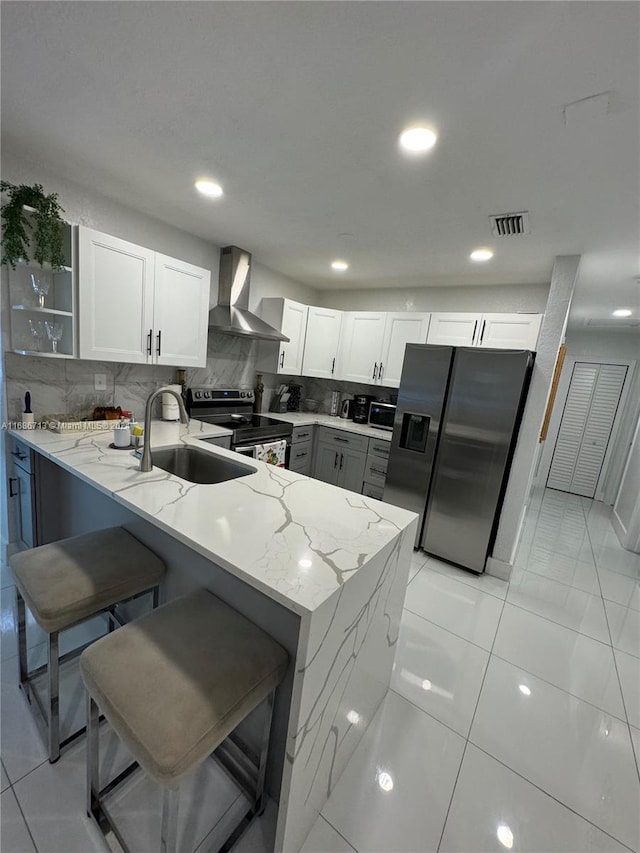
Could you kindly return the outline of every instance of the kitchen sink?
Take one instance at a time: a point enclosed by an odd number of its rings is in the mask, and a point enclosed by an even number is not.
[[[158,448],[152,450],[152,465],[190,482],[201,484],[214,484],[242,477],[255,473],[257,469],[251,466],[233,461],[190,445],[181,444]]]

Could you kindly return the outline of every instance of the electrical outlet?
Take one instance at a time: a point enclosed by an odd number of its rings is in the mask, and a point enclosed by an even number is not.
[[[94,373],[94,387],[96,391],[107,391],[107,375],[103,373]]]

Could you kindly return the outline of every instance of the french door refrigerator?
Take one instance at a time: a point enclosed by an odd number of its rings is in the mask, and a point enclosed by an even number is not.
[[[479,573],[483,572],[494,541],[510,467],[529,384],[534,357],[530,351],[408,344],[405,351],[383,500],[418,513],[420,518],[415,546],[437,557]]]

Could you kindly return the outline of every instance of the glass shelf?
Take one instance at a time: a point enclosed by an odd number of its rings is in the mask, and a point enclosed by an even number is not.
[[[73,317],[73,312],[50,308],[45,307],[41,308],[37,306],[12,305],[12,310],[21,311],[26,311],[34,313],[52,314]]]
[[[13,349],[12,352],[16,354],[28,356],[35,356],[49,358],[65,358],[67,359],[75,357],[71,353],[59,352],[55,353],[51,352],[45,352],[23,349]]]

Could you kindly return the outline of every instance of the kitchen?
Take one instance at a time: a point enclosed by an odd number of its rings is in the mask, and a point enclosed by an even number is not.
[[[530,387],[529,404],[536,417],[523,420],[520,445],[513,460],[512,475],[493,554],[492,577],[505,577],[510,570],[538,448],[538,434],[575,277],[567,257],[583,253],[566,340],[569,355],[580,361],[597,359],[631,363],[637,358],[637,329],[625,326],[611,327],[610,312],[621,306],[637,307],[637,284],[633,279],[633,262],[626,265],[624,275],[616,277],[616,265],[608,271],[617,285],[604,292],[594,285],[600,278],[593,272],[603,260],[595,253],[591,255],[581,233],[591,234],[592,223],[585,220],[574,201],[571,214],[576,223],[577,236],[567,231],[564,238],[546,242],[554,247],[543,252],[540,233],[542,211],[529,201],[532,191],[530,186],[521,202],[514,192],[493,194],[484,186],[480,195],[482,230],[473,224],[468,233],[469,245],[457,242],[459,257],[448,279],[436,245],[446,239],[434,209],[428,224],[424,220],[424,194],[444,203],[447,193],[430,165],[439,162],[433,158],[447,156],[446,133],[426,160],[395,158],[380,186],[396,216],[403,210],[397,233],[390,230],[389,215],[383,216],[383,206],[367,186],[366,167],[381,170],[381,165],[366,158],[361,167],[355,150],[336,169],[353,180],[363,177],[357,191],[348,186],[334,199],[323,195],[323,183],[334,194],[340,192],[334,183],[318,178],[314,183],[313,203],[320,211],[339,210],[328,228],[315,221],[317,249],[311,250],[304,224],[293,211],[307,209],[303,199],[308,193],[308,175],[318,175],[312,164],[323,163],[326,176],[333,172],[329,165],[339,152],[322,123],[314,122],[315,141],[296,125],[294,108],[287,120],[286,101],[295,94],[296,85],[285,72],[294,62],[308,74],[319,69],[305,62],[304,34],[308,23],[299,7],[294,7],[290,21],[291,39],[282,66],[272,64],[276,45],[280,44],[282,21],[277,17],[270,22],[266,11],[252,10],[260,18],[265,34],[265,67],[277,76],[282,100],[271,98],[267,108],[254,93],[245,92],[251,106],[251,123],[240,133],[230,134],[238,147],[238,164],[247,170],[245,187],[240,193],[240,171],[235,172],[236,193],[225,183],[219,162],[204,151],[185,167],[185,171],[195,170],[192,177],[211,173],[225,184],[225,196],[217,202],[198,198],[192,191],[192,180],[186,182],[177,168],[162,169],[168,195],[164,196],[154,187],[151,172],[159,169],[163,154],[175,164],[183,160],[184,121],[198,123],[195,94],[183,100],[167,98],[173,105],[174,115],[154,126],[156,145],[132,142],[133,149],[122,160],[121,172],[112,165],[108,179],[92,166],[91,157],[109,157],[107,129],[91,111],[89,102],[96,99],[98,83],[86,74],[93,61],[85,55],[79,57],[81,72],[77,79],[87,82],[86,92],[80,84],[74,85],[76,116],[93,116],[70,132],[71,115],[63,116],[58,102],[50,92],[57,116],[50,114],[45,153],[38,148],[46,137],[26,133],[14,105],[5,124],[9,142],[15,134],[15,146],[3,145],[3,177],[15,183],[41,183],[50,191],[58,192],[68,220],[107,235],[210,271],[211,281],[208,308],[218,303],[219,247],[232,244],[249,248],[253,254],[249,310],[261,315],[265,299],[288,300],[299,305],[344,312],[449,314],[461,312],[478,315],[519,313],[544,315],[548,327],[541,337],[536,360],[537,380]],[[5,298],[8,288],[3,286],[3,374],[6,399],[5,420],[20,419],[26,389],[31,391],[35,414],[70,413],[100,405],[119,405],[141,419],[147,397],[160,386],[176,382],[176,367],[187,367],[187,386],[253,390],[265,356],[258,342],[214,332],[208,333],[206,367],[171,364],[132,363],[125,358],[109,360],[98,357],[57,359],[11,353],[10,311]],[[610,185],[592,188],[601,212],[625,233],[634,216],[625,214],[625,163],[630,163],[626,175],[635,168],[618,136],[633,118],[633,111],[605,110],[605,117],[597,113],[598,102],[592,104],[595,114],[579,114],[580,106],[566,114],[572,118],[564,124],[559,110],[547,117],[546,131],[556,139],[559,159],[571,175],[571,146],[562,141],[562,134],[569,136],[573,147],[585,125],[614,148],[620,161],[614,169],[614,156],[606,167],[591,149],[584,156],[593,158],[591,169],[605,173]],[[93,31],[91,15],[104,14],[100,32],[110,32],[114,55],[102,70],[113,92],[114,108],[124,109],[123,99],[116,104],[116,92],[123,94],[118,82],[118,68],[126,59],[124,23],[110,22],[108,12],[91,11],[83,6],[73,13],[62,3],[59,18],[48,19],[41,38],[55,38],[66,45],[65,27],[79,27],[74,43],[87,51],[89,33]],[[284,375],[275,369],[262,371],[264,385],[263,412],[267,412],[275,391],[282,382],[303,384],[302,400],[318,400],[320,415],[329,413],[332,392],[338,392],[340,399],[360,393],[388,397],[397,391],[397,386],[373,385],[353,378],[337,380],[305,375],[299,370]],[[50,58],[48,48],[35,49],[41,33],[39,13],[26,7],[24,20],[7,4],[7,20],[16,15],[13,41],[5,34],[7,49],[3,51],[8,68],[22,66],[12,47],[44,66],[43,73],[34,77],[69,86],[73,83],[62,62],[55,76],[45,70]],[[271,190],[278,179],[261,147],[260,134],[256,132],[258,117],[264,114],[262,132],[269,128],[275,135],[268,151],[279,149],[288,171],[296,173],[298,186],[289,187],[298,196],[287,205],[274,202],[274,231],[280,231],[290,251],[287,267],[278,258],[285,255],[283,240],[276,239],[270,252],[260,229],[270,208]],[[488,7],[473,19],[484,32],[496,25],[506,45],[510,26],[524,37],[542,29],[554,44],[562,28],[557,20],[558,35],[551,38],[553,28],[545,18],[508,8],[511,15],[523,14],[524,18],[495,20],[497,13],[490,4],[481,4]],[[608,504],[614,502],[634,424],[632,405],[622,411],[607,472],[610,482],[604,484]],[[501,243],[490,235],[487,216],[502,211],[520,210],[530,205],[532,209],[531,234],[514,239],[530,242]],[[371,55],[356,53],[364,69],[376,76],[371,63],[381,47],[377,33],[385,31],[384,21],[397,29],[399,41],[416,49],[411,31],[413,22],[424,38],[424,26],[418,26],[420,11],[407,12],[406,21],[386,22],[384,7],[380,10],[379,30],[371,34]],[[560,99],[564,105],[606,88],[629,87],[629,79],[623,75],[615,86],[585,87],[576,70],[576,80],[566,84],[566,93]],[[471,20],[464,22],[443,8],[438,26],[443,38],[450,38],[453,31],[464,42]],[[173,10],[169,7],[165,21],[154,21],[149,6],[145,12],[142,8],[138,24],[151,27],[156,39],[178,27],[177,21],[171,26]],[[395,144],[395,134],[387,125],[405,121],[403,110],[389,109],[382,129],[378,121],[376,145],[381,146],[380,134],[389,136],[389,146],[384,155],[389,156]],[[495,260],[474,268],[467,260],[468,251],[482,242],[496,244]],[[244,11],[224,11],[233,20],[238,42],[255,26]],[[216,68],[224,67],[218,84],[224,88],[225,74],[231,73],[233,59],[223,42],[216,51]],[[592,27],[615,27],[610,21],[600,20],[594,10],[594,19],[581,22],[577,11],[570,24],[585,27],[584,38],[590,38]],[[308,14],[319,15],[318,25],[327,26],[337,42],[331,58],[348,35],[340,33],[337,21],[330,27],[317,8]],[[151,67],[137,65],[141,87],[154,92]],[[349,270],[341,274],[329,269],[329,260],[346,256],[352,262]],[[291,129],[288,137],[268,123],[269,109],[275,110],[279,119]],[[413,264],[402,277],[396,266],[403,253],[415,253]],[[376,116],[374,105],[364,108],[370,96],[365,85],[359,93],[363,115]],[[349,99],[336,99],[335,106],[343,120],[349,113]],[[501,109],[507,109],[505,103],[491,119],[504,134],[505,124]],[[627,400],[637,399],[637,373],[626,390]],[[365,234],[358,225],[366,208],[372,219]],[[402,186],[406,197],[402,203],[393,193],[394,180]],[[150,103],[146,108],[136,96],[133,110],[154,113]],[[124,142],[117,132],[110,142],[115,153]],[[537,254],[544,258],[545,272],[534,266],[532,258]],[[148,189],[145,201],[135,202],[142,182]],[[469,212],[458,203],[454,214],[462,220]],[[327,63],[326,85],[337,86]],[[357,14],[344,10],[345,15],[357,29]],[[301,111],[305,100],[302,89],[295,102]],[[474,192],[474,175],[466,174],[470,193]],[[136,168],[136,179],[124,176],[127,168]],[[36,121],[28,101],[20,106]],[[504,257],[512,257],[509,268],[500,267]],[[523,277],[517,281],[514,270],[520,265]],[[408,101],[420,103],[420,95],[415,93]],[[79,329],[79,347],[83,346],[83,328]],[[117,331],[114,321],[107,320],[107,327]],[[385,245],[374,257],[376,243]],[[266,194],[261,205],[257,200],[259,192]],[[587,318],[599,319],[601,324],[587,323]],[[312,100],[316,107],[324,101],[319,97]],[[210,55],[210,47],[202,44],[202,50]],[[337,430],[346,425],[336,419]],[[418,272],[429,265],[428,275]],[[511,179],[517,187],[516,175],[511,172]],[[105,390],[96,390],[96,383],[105,386]],[[407,68],[404,84],[411,78]],[[298,145],[291,145],[290,139],[298,139]],[[309,145],[309,163],[304,157]],[[101,90],[100,98],[104,104],[105,92]],[[204,140],[208,134],[201,132],[198,136]],[[290,212],[283,220],[282,209]],[[312,270],[311,274],[304,273],[304,266]],[[544,82],[539,82],[540,91],[544,91]],[[538,174],[542,174],[542,162],[538,166]],[[619,225],[626,215],[627,225]],[[229,112],[233,102],[224,105]],[[336,115],[333,126],[340,123]],[[237,200],[244,192],[244,201]]]

